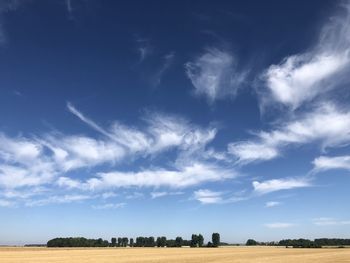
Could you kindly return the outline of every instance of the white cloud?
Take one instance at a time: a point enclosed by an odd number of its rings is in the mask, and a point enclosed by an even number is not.
[[[345,155],[347,156],[337,156],[335,157],[321,156],[317,158],[313,161],[314,169],[314,171],[323,171],[333,169],[341,169],[350,170],[350,155]]]
[[[268,201],[270,202],[266,202],[265,207],[269,208],[274,207],[281,205],[281,202],[275,201]]]
[[[92,197],[81,195],[69,195],[77,191],[101,190],[122,187],[128,188],[133,187],[158,187],[181,188],[197,185],[206,182],[226,180],[238,176],[235,171],[219,165],[217,159],[213,157],[217,153],[212,149],[206,154],[206,146],[215,138],[217,131],[214,127],[202,128],[180,117],[156,113],[147,113],[142,120],[144,125],[140,128],[124,125],[116,121],[109,128],[105,129],[76,109],[72,104],[67,103],[68,110],[89,126],[99,133],[96,137],[81,135],[68,135],[57,132],[53,132],[27,138],[22,136],[10,137],[0,133],[0,188],[2,192],[1,197],[12,198],[17,201],[23,202],[28,206],[35,206],[56,203],[63,203],[88,198],[111,198],[105,194],[97,194]],[[117,167],[120,162],[126,160],[130,162],[142,158],[149,158],[153,160],[162,152],[174,149],[174,161],[171,168],[163,168],[154,166],[134,172],[126,171],[120,171]],[[70,174],[77,169],[91,169],[96,176],[81,178],[73,178]],[[109,164],[111,172],[101,172],[102,164]],[[48,192],[35,192],[38,188],[45,186]],[[167,191],[167,195],[181,194],[179,192]],[[48,198],[33,198],[39,194]],[[134,198],[129,193],[125,198]],[[54,191],[59,191],[60,195],[56,195]],[[31,190],[35,194],[30,194]],[[102,167],[106,170],[106,166]]]
[[[194,199],[204,204],[225,204],[238,202],[246,200],[250,198],[251,197],[245,196],[244,197],[245,190],[238,192],[234,193],[225,191],[226,192],[218,191],[214,191],[207,189],[200,189],[196,191],[195,191],[193,196],[193,200]]]
[[[153,49],[151,45],[149,40],[144,38],[136,38],[137,49],[136,50],[139,54],[139,63],[142,63],[153,51]]]
[[[152,81],[152,85],[155,87],[159,86],[161,83],[162,78],[165,73],[169,68],[172,64],[175,56],[175,53],[174,52],[170,52],[163,57],[163,63],[153,76]]]
[[[49,183],[51,182],[55,175],[55,171],[50,163],[43,163],[39,161],[33,164],[33,166],[23,167],[12,165],[0,164],[0,187],[11,188],[11,189],[20,187],[29,186],[37,186]]]
[[[153,199],[161,197],[168,195],[168,192],[164,191],[162,192],[151,192],[151,198]]]
[[[123,125],[115,122],[110,129],[106,130],[77,110],[72,104],[67,103],[68,110],[105,137],[97,139],[81,135],[66,135],[58,133],[53,133],[31,139],[23,137],[12,138],[0,133],[0,187],[7,190],[12,189],[45,185],[52,187],[56,186],[70,190],[77,189],[86,190],[92,187],[96,183],[108,186],[109,180],[113,181],[114,186],[128,187],[133,185],[150,187],[157,186],[183,187],[198,184],[204,181],[221,180],[234,176],[234,172],[229,174],[216,166],[196,164],[182,167],[183,160],[174,166],[182,166],[178,169],[168,170],[160,168],[147,170],[139,172],[111,173],[100,173],[96,178],[92,178],[86,182],[71,178],[68,173],[79,168],[85,168],[96,167],[105,163],[109,163],[114,166],[120,161],[127,157],[131,159],[149,156],[153,158],[161,152],[173,148],[178,148],[177,156],[184,156],[184,152],[191,154],[196,151],[203,151],[205,145],[214,139],[216,134],[216,128],[209,128],[205,129],[197,126],[180,117],[151,113],[144,118],[145,128],[139,129]],[[188,160],[195,161],[194,157]],[[207,166],[210,170],[205,170]]]
[[[15,202],[4,199],[0,199],[0,207],[13,207],[17,204]]]
[[[81,184],[81,182],[77,180],[72,179],[69,177],[59,177],[57,181],[58,186],[62,187],[71,188],[80,188]]]
[[[92,128],[109,138],[113,139],[113,136],[110,134],[100,126],[97,124],[92,120],[87,117],[75,108],[74,105],[69,102],[67,102],[67,108],[68,110],[82,121],[88,125]]]
[[[151,192],[150,194],[152,199],[154,199],[166,196],[169,196],[180,195],[184,193],[179,191],[174,192],[164,191],[154,191],[156,192]]]
[[[138,154],[136,153],[147,155],[153,154],[176,147],[185,150],[201,147],[214,139],[217,131],[215,128],[201,128],[183,118],[159,113],[150,113],[146,116],[143,119],[146,124],[145,128],[141,130],[133,127],[129,127],[119,123],[116,121],[108,131],[100,126],[76,109],[72,104],[68,103],[67,106],[69,110],[81,120],[92,128],[109,138],[104,144],[108,146],[110,145],[111,151],[119,146],[118,152],[120,156],[123,155],[122,150],[124,149],[127,154]],[[91,140],[90,144],[98,144],[92,140]],[[68,143],[75,140],[70,140]]]
[[[246,141],[243,141],[235,143],[230,143],[228,146],[228,151],[229,153],[238,157],[238,161],[242,163],[246,163],[254,161],[259,160],[263,161],[272,159],[278,156],[279,154],[278,150],[274,146],[270,146],[263,143],[254,142]]]
[[[208,100],[211,103],[218,99],[222,99],[228,96],[235,96],[238,90],[242,85],[245,80],[245,74],[237,71],[237,63],[234,57],[229,52],[215,48],[209,48],[199,57],[195,61],[186,63],[185,66],[187,76],[191,81],[195,89],[195,94],[199,96],[205,96]]]
[[[317,108],[313,111],[305,114],[300,118],[281,124],[275,129],[268,132],[262,131],[259,132],[256,139],[249,141],[243,141],[232,143],[228,145],[228,152],[236,156],[239,163],[246,163],[254,161],[262,161],[272,159],[280,155],[281,148],[291,145],[298,145],[316,142],[320,143],[322,148],[343,146],[350,143],[350,112],[338,109],[334,106],[330,104],[326,104]]]
[[[10,200],[26,200],[29,198],[36,196],[40,196],[45,195],[51,190],[45,187],[39,186],[37,187],[28,187],[24,189],[14,190],[16,189],[4,189],[0,192],[0,196]]]
[[[293,189],[295,188],[310,187],[311,185],[310,180],[306,178],[284,178],[280,179],[274,179],[261,182],[255,181],[252,184],[255,192],[259,194],[265,194],[276,191],[283,190]]]
[[[220,181],[238,176],[235,171],[227,169],[223,169],[217,166],[203,163],[195,163],[185,167],[180,167],[177,169],[171,170],[157,169],[147,170],[136,172],[118,172],[120,171],[105,173],[99,173],[97,177],[87,180],[86,185],[91,189],[99,189],[125,187],[161,187],[182,188],[197,185],[204,182]]]
[[[215,128],[210,128],[204,129],[190,123],[185,119],[173,116],[168,116],[161,114],[152,114],[145,120],[149,125],[147,129],[148,133],[151,134],[154,142],[150,149],[147,150],[151,153],[156,152],[173,147],[178,147],[183,150],[190,150],[194,148],[202,147],[210,142],[215,138],[217,131]]]
[[[71,19],[73,18],[73,12],[74,10],[72,6],[72,0],[66,0],[66,9],[70,20]]]
[[[140,199],[144,197],[144,194],[141,192],[133,192],[133,193],[125,195],[125,198],[128,199]]]
[[[111,130],[112,134],[114,134],[113,139],[114,141],[124,147],[127,152],[132,153],[141,153],[146,151],[151,148],[152,144],[154,144],[154,140],[146,133],[139,130],[138,129],[126,126],[117,122],[116,122],[112,125]]]
[[[93,198],[93,197],[89,195],[73,194],[68,194],[66,195],[60,195],[48,196],[47,198],[41,199],[37,199],[29,200],[25,202],[25,205],[29,207],[40,206],[42,206],[52,204],[62,204],[67,203],[78,202],[86,200]]]
[[[316,218],[312,220],[314,225],[321,226],[328,226],[345,225],[350,225],[350,221],[349,220],[345,221],[339,220],[333,218],[323,217],[319,217],[321,218]]]
[[[21,137],[17,137],[11,138],[1,133],[0,134],[0,187],[5,188],[14,188],[28,186],[36,186],[48,183],[53,179],[56,174],[55,165],[50,159],[45,156],[42,145],[34,140]]]
[[[39,176],[30,174],[25,168],[20,168],[15,166],[5,165],[0,165],[0,186],[2,186],[8,188],[13,188],[25,186],[34,186],[42,183],[41,177]]]
[[[101,197],[104,199],[107,199],[112,198],[117,196],[119,195],[113,192],[106,192],[102,194],[101,193]]]
[[[101,210],[104,209],[117,209],[122,208],[126,206],[126,203],[106,203],[108,204],[97,205],[93,205],[92,208],[95,209]]]
[[[140,57],[140,60],[138,61],[143,62],[146,57],[147,57],[150,52],[150,50],[147,46],[144,46],[140,47],[137,49],[139,53]]]
[[[222,197],[223,193],[218,191],[213,191],[206,189],[201,189],[194,192],[194,198],[203,204],[212,204],[219,203],[223,202],[223,201]]]
[[[0,133],[0,158],[6,160],[4,161],[21,163],[23,164],[30,163],[36,159],[41,154],[42,148],[40,144],[22,137],[12,139]]]
[[[275,229],[288,228],[296,226],[294,225],[296,224],[288,223],[281,222],[278,222],[274,223],[270,223],[263,225],[268,228]]]
[[[263,96],[262,103],[269,103],[273,100],[294,109],[298,108],[303,103],[311,100],[318,96],[338,87],[341,82],[349,81],[348,74],[350,62],[350,16],[349,12],[350,8],[350,4],[348,3],[344,6],[345,15],[340,15],[331,19],[324,27],[319,38],[318,44],[309,51],[303,54],[294,55],[286,58],[278,65],[271,65],[264,75],[264,79],[267,85],[268,93]]]
[[[56,137],[48,136],[46,144],[52,151],[57,165],[60,166],[63,171],[67,171],[83,167],[89,167],[96,166],[100,164],[108,162],[113,163],[120,160],[125,157],[125,151],[123,147],[112,141],[108,140],[98,140],[93,138],[82,136],[68,136]]]

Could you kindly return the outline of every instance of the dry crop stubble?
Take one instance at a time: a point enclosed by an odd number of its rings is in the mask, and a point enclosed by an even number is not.
[[[252,262],[269,263],[285,262],[292,263],[308,263],[314,262],[323,263],[350,262],[350,249],[346,248],[342,249],[333,248],[321,249],[296,249],[280,247],[232,247],[210,248],[109,248],[20,248],[0,248],[0,263],[88,263],[92,262],[101,263],[110,263],[114,262],[119,263],[143,262],[154,263],[164,262],[171,263],[197,263],[204,262],[233,263],[254,263]]]

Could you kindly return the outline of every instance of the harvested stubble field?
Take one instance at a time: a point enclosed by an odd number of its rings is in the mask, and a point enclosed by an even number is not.
[[[297,249],[277,247],[223,247],[219,248],[122,248],[88,248],[84,249],[44,248],[0,248],[0,263],[83,263],[87,262],[92,263],[110,263],[114,262],[119,263],[144,262],[155,263],[160,262],[173,263],[200,263],[204,262],[235,263],[256,262],[263,263],[267,262],[272,263],[280,262],[287,263],[307,263],[312,262],[323,263],[350,262],[350,249],[346,248],[342,249],[331,248],[315,249]]]

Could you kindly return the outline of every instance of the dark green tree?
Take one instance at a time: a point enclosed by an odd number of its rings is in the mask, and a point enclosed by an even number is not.
[[[163,235],[160,239],[161,247],[165,247],[167,243],[167,238],[164,236]]]
[[[117,246],[120,247],[122,246],[122,238],[118,238],[118,241]]]
[[[190,246],[193,247],[197,247],[198,245],[198,236],[196,234],[192,234],[191,238],[191,242]]]
[[[254,246],[258,245],[258,242],[253,239],[248,239],[246,243],[247,246]]]
[[[111,246],[114,247],[116,246],[116,238],[114,237],[112,238],[111,239]]]
[[[146,242],[145,246],[148,247],[154,247],[156,244],[155,240],[153,236],[146,238]]]
[[[177,247],[181,247],[183,245],[183,241],[182,237],[176,237],[175,242],[175,246]]]
[[[134,246],[134,239],[132,238],[130,238],[129,246],[132,247]]]
[[[204,238],[203,237],[200,233],[197,238],[198,242],[198,246],[201,247],[203,246],[204,240]]]
[[[128,241],[129,241],[127,237],[123,237],[122,240],[122,246],[125,247],[128,245]]]
[[[138,237],[136,238],[136,242],[135,246],[138,247],[144,247],[145,245],[145,238],[143,237]]]
[[[213,247],[218,247],[220,244],[220,234],[218,233],[213,233],[212,235],[212,239]]]
[[[97,241],[97,245],[98,247],[102,247],[103,245],[103,239],[101,238],[100,237]]]

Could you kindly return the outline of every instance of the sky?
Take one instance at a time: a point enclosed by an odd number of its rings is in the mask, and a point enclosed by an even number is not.
[[[350,183],[350,2],[325,0],[295,1],[223,1],[135,1],[57,0],[51,1],[29,0],[0,0],[0,244],[45,243],[53,237],[79,236],[108,239],[112,237],[161,236],[190,238],[192,233],[202,233],[208,243],[212,232],[220,232],[222,241],[240,243],[250,238],[262,241],[270,241],[291,238],[350,237],[349,187]]]

